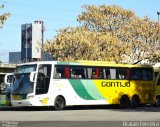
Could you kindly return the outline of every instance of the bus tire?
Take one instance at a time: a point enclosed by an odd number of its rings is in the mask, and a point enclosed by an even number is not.
[[[140,99],[138,95],[133,95],[131,99],[131,107],[134,108],[141,106],[140,105]]]
[[[156,107],[160,107],[160,96],[157,96],[155,101],[155,105]]]
[[[65,100],[63,96],[57,96],[54,103],[54,109],[57,110],[63,110],[65,107],[65,103],[66,105]]]
[[[124,109],[126,109],[130,107],[130,101],[128,96],[126,95],[122,95],[120,99],[120,107]]]

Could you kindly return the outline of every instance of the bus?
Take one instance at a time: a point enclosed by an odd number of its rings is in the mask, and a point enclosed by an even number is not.
[[[118,104],[123,108],[136,107],[142,104],[153,104],[154,100],[155,84],[153,67],[149,65],[138,65],[122,64],[118,64],[102,61],[80,61],[70,62],[48,61],[42,61],[40,62],[34,62],[21,64],[17,66],[14,75],[15,78],[13,83],[13,87],[11,93],[11,100],[12,106],[52,106],[56,110],[63,110],[66,106],[91,105],[105,105]]]
[[[155,79],[156,79],[155,84],[155,106],[160,107],[160,67],[154,67]]]
[[[12,86],[10,86],[14,83],[12,83],[13,79],[13,75],[14,77],[13,73],[9,73],[5,75],[3,81],[3,82],[0,87],[1,87],[0,94],[0,105],[7,106],[11,106],[11,101],[10,97],[11,89]]]
[[[9,73],[5,75],[3,81],[3,83],[1,85],[1,90],[4,94],[6,90],[8,87],[12,87],[11,86],[13,75],[13,73]]]

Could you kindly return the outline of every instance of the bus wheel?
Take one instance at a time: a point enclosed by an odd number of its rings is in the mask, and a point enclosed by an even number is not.
[[[63,110],[65,107],[65,101],[64,97],[60,96],[57,96],[54,103],[54,109],[57,110]]]
[[[135,108],[140,106],[140,99],[138,95],[133,95],[131,99],[131,107]]]
[[[155,103],[156,107],[160,107],[160,97],[156,97],[156,99]]]
[[[128,96],[126,95],[122,95],[124,96],[121,96],[120,100],[120,104],[121,108],[124,108],[125,109],[130,107],[130,101]]]

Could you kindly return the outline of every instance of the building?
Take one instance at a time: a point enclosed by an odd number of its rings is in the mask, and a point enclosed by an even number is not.
[[[21,63],[21,52],[9,52],[9,63],[12,64],[16,64]]]
[[[21,27],[21,61],[24,62],[36,61],[41,59],[41,52],[42,36],[42,24],[36,22],[32,24],[31,23],[29,24],[23,24]]]
[[[43,34],[44,30],[43,21],[36,21],[33,23],[29,23],[21,25],[21,52],[10,52],[9,55],[9,63],[14,64],[29,62],[35,61],[39,61],[41,60],[46,61],[53,60],[53,59],[49,53],[44,52],[42,55],[41,50],[43,43]]]

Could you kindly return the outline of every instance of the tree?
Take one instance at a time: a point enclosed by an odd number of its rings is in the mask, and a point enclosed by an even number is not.
[[[110,33],[104,32],[94,32],[81,27],[73,28],[70,27],[60,30],[58,34],[54,40],[48,40],[44,47],[44,51],[50,52],[50,53],[56,60],[65,61],[72,61],[81,59],[82,60],[97,60],[114,61],[118,63],[122,58],[123,60],[123,54],[127,51],[123,49],[125,48],[126,49],[128,48],[126,44],[126,47],[125,45],[121,46],[121,41],[113,37],[112,36]]]
[[[0,15],[0,28],[2,28],[4,23],[10,15],[10,13],[2,13],[4,14]],[[0,9],[3,9],[4,7],[4,5],[2,4],[0,4]]]
[[[2,28],[4,23],[10,15],[10,13],[2,13],[4,14],[0,15],[0,30]],[[3,9],[4,7],[4,5],[2,4],[0,4],[0,9]],[[1,63],[2,63],[1,59],[0,62]]]
[[[130,40],[132,45],[131,48],[132,48],[131,51],[132,51],[130,55],[130,60],[134,59],[134,62],[140,62],[144,60],[147,60],[151,62],[151,63],[158,62],[160,61],[160,45],[158,31],[158,24],[155,22],[154,22],[147,18],[142,18],[144,19],[138,19],[133,23],[132,24],[134,28],[137,28],[132,30],[132,35],[131,40]]]
[[[79,59],[96,60],[103,60],[114,61],[118,63],[129,62],[136,63],[146,59],[150,61],[150,62],[159,61],[160,55],[159,51],[160,45],[158,35],[158,23],[152,21],[148,18],[141,18],[137,17],[133,11],[127,10],[115,5],[111,6],[101,5],[103,6],[90,6],[86,5],[85,7],[84,5],[85,11],[77,17],[81,25],[76,28],[65,28],[60,30],[58,34],[54,40],[48,41],[44,47],[46,51],[50,52],[56,59],[63,60],[75,60]]]
[[[106,31],[111,32],[113,36],[117,38],[126,44],[126,41],[130,46],[130,52],[126,52],[128,53],[123,55],[126,57],[126,62],[140,62],[147,59],[151,62],[158,61],[160,61],[160,52],[159,54],[160,45],[158,35],[158,23],[152,21],[148,18],[140,18],[135,15],[135,13],[129,10],[126,10],[118,6],[109,6],[103,5],[98,7],[96,6],[84,6],[86,10],[86,11],[79,15],[78,20],[84,26],[94,31]]]

